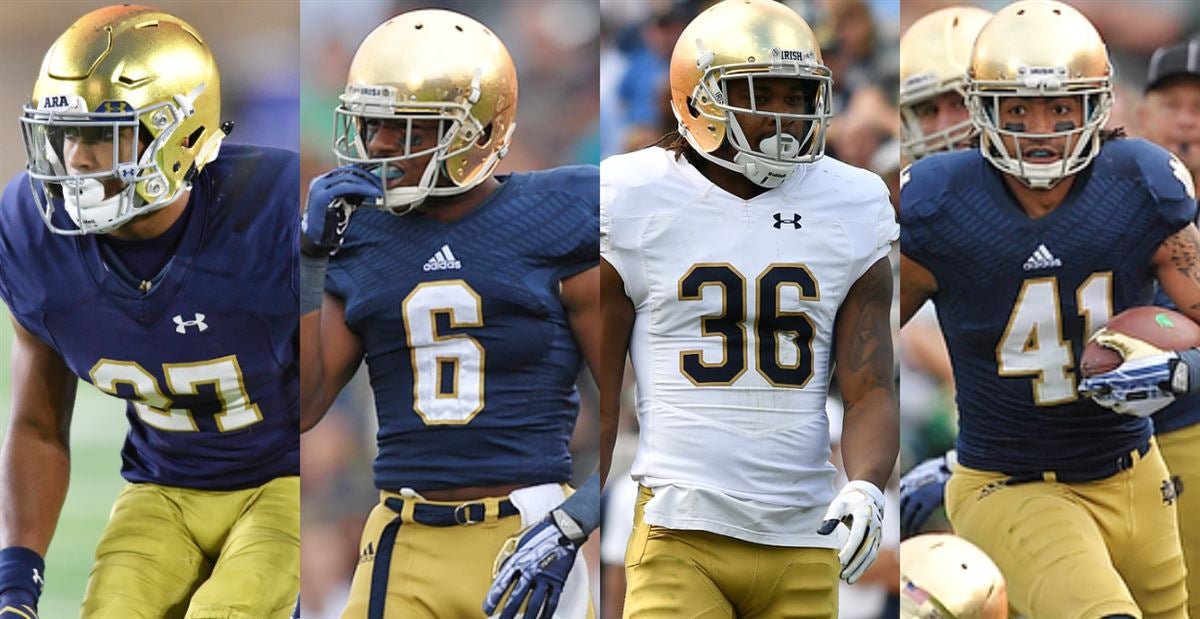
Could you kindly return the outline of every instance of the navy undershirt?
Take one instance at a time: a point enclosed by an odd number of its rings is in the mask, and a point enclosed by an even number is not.
[[[190,203],[168,229],[158,236],[147,239],[121,239],[108,235],[101,235],[98,240],[105,258],[111,262],[114,258],[128,274],[141,281],[153,281],[171,259],[181,240],[192,210]]]

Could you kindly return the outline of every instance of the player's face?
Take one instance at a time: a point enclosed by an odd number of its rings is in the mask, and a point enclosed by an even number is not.
[[[90,127],[67,126],[63,128],[63,156],[68,174],[85,174],[114,169],[114,130],[112,126]],[[133,128],[124,127],[119,130],[117,154],[121,162],[127,163],[135,161],[133,151],[135,142]],[[125,184],[113,176],[100,181],[105,189],[105,199],[114,196],[124,188]],[[139,146],[138,151],[139,157],[143,148]]]
[[[818,86],[814,81],[786,78],[765,78],[754,80],[752,106],[750,83],[745,79],[729,79],[727,88],[730,105],[734,107],[751,108],[759,111],[789,114],[812,114],[815,90]],[[763,139],[775,136],[776,122],[774,116],[743,113],[734,113],[735,117],[746,135],[748,143],[756,147]],[[781,119],[781,130],[799,139],[804,139],[809,122],[785,117]]]
[[[947,129],[968,120],[969,116],[969,111],[965,104],[963,97],[957,92],[951,91],[936,96],[912,106],[912,111],[919,121],[922,132],[927,136]],[[961,148],[967,145],[963,143],[955,143],[952,148]]]
[[[402,156],[408,153],[428,150],[433,148],[439,143],[439,119],[413,120],[410,127],[408,120],[391,120],[372,118],[363,118],[363,137],[370,158],[384,158]],[[389,166],[404,172],[401,177],[388,179],[387,188],[417,185],[424,171],[435,153],[430,152],[423,155],[390,163]]]
[[[1028,163],[1043,164],[1061,160],[1074,145],[1068,136],[1036,137],[1041,134],[1069,131],[1079,127],[1083,121],[1082,103],[1078,97],[1032,98],[1006,97],[1001,99],[999,111],[999,124],[1001,128],[1026,133],[1018,140],[1022,159]],[[1008,135],[1002,135],[1004,143],[1009,152],[1013,152],[1015,139]]]
[[[1172,81],[1148,93],[1138,113],[1143,136],[1175,153],[1185,161],[1200,161],[1200,77]]]

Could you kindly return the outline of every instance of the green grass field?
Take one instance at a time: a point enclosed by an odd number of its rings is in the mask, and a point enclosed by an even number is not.
[[[122,403],[86,384],[80,384],[72,428],[72,472],[69,491],[47,558],[46,588],[39,607],[42,619],[64,619],[77,617],[90,569],[95,547],[106,523],[113,502],[124,483],[120,476],[120,450],[127,427]],[[7,310],[0,302],[0,426],[7,430],[11,403],[9,356],[13,335]]]

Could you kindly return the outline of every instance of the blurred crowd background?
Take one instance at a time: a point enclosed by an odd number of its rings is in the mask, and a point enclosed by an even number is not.
[[[337,97],[345,90],[347,69],[359,44],[375,27],[397,14],[420,8],[440,7],[461,12],[489,26],[506,44],[516,64],[519,83],[518,117],[512,147],[497,169],[498,174],[582,163],[600,163],[599,88],[597,81],[601,20],[595,0],[544,0],[513,2],[442,1],[346,3],[304,0],[300,3],[302,47],[298,60],[305,69],[301,85],[300,107],[301,175],[305,187],[311,178],[336,166],[331,141]],[[317,427],[302,436],[302,616],[306,619],[338,618],[346,599],[351,575],[357,563],[361,527],[379,495],[372,482],[371,463],[376,452],[374,437],[377,426],[370,388],[363,368]],[[595,469],[598,461],[597,391],[589,374],[581,377],[581,411],[572,444],[576,487]],[[594,596],[599,597],[598,535],[583,549],[589,562]]]
[[[152,0],[149,4],[176,15],[193,25],[213,50],[222,76],[222,119],[236,122],[230,141],[298,149],[299,145],[299,6],[295,2],[223,2],[216,8],[210,0]],[[115,499],[122,486],[120,452],[127,427],[123,403],[82,382],[76,399],[71,438],[72,474],[68,494],[47,559],[46,588],[40,607],[41,617],[77,617],[97,543]],[[0,125],[0,174],[5,185],[25,169],[26,161],[18,120],[23,106],[28,102],[45,52],[76,19],[91,11],[115,3],[107,0],[57,0],[51,4],[38,0],[6,0],[0,4],[0,109],[4,115]],[[0,302],[0,428],[7,428],[11,401],[8,366],[12,335],[7,309]]]
[[[899,115],[896,107],[899,82],[900,0],[784,0],[817,32],[824,62],[833,71],[834,113],[828,132],[827,155],[879,174],[889,185],[894,206],[899,201]],[[700,12],[716,2],[703,0],[600,0],[602,31],[600,78],[601,151],[604,157],[648,147],[677,126],[670,108],[668,73],[671,51],[684,28]],[[637,425],[632,368],[627,368],[622,398],[621,430],[605,495],[604,537],[600,556],[604,566],[602,616],[606,619],[621,618],[625,589],[623,556],[632,524],[636,487],[629,474],[637,444]],[[898,615],[898,478],[894,476],[885,492],[887,500],[884,541],[878,561],[855,586],[842,584],[840,604],[841,619],[871,619]],[[839,449],[842,404],[833,385],[828,403],[835,464],[841,469]]]
[[[1123,127],[1128,135],[1163,142],[1162,135],[1173,135],[1171,142],[1159,144],[1179,154],[1188,163],[1194,177],[1200,178],[1200,157],[1200,110],[1193,101],[1189,109],[1174,109],[1153,117],[1147,113],[1149,99],[1144,92],[1151,57],[1158,48],[1200,39],[1200,4],[1192,0],[1144,0],[1140,2],[1116,2],[1109,0],[1064,0],[1085,14],[1095,24],[1106,44],[1114,69],[1114,106],[1108,128]],[[957,425],[952,374],[947,351],[931,307],[928,303],[904,328],[901,341],[901,469],[906,471],[928,458],[940,455],[954,446]],[[951,4],[940,0],[904,0],[900,12],[901,33],[923,15]],[[1004,0],[952,3],[976,6],[993,12],[1010,3]],[[926,529],[949,529],[943,512],[939,510],[927,525]],[[1190,144],[1191,157],[1183,156],[1181,144]]]

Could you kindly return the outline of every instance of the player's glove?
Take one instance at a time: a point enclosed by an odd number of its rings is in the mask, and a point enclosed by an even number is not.
[[[359,166],[347,165],[335,169],[313,179],[310,184],[307,204],[301,225],[302,235],[302,251],[309,256],[327,256],[337,251],[341,244],[352,213],[364,200],[383,198],[383,192],[379,178]]]
[[[513,619],[526,601],[525,619],[552,618],[568,576],[574,565],[577,553],[587,536],[573,518],[560,508],[556,508],[542,521],[528,528],[517,537],[510,538],[498,554],[493,572],[494,579],[483,604],[483,610],[490,617],[503,605],[498,619]]]
[[[1177,352],[1165,351],[1135,337],[1102,328],[1090,340],[1119,352],[1124,362],[1111,371],[1083,379],[1079,386],[1080,393],[1091,398],[1097,403],[1119,413],[1141,417],[1148,417],[1173,402],[1176,395],[1190,393],[1200,388],[1200,348]]]
[[[943,455],[926,460],[902,476],[900,480],[900,500],[901,538],[907,538],[918,533],[930,515],[944,503],[944,492],[945,486],[951,475],[951,463],[956,453],[952,450]]]
[[[846,523],[850,531],[848,539],[839,553],[839,558],[842,568],[839,576],[850,584],[855,583],[876,559],[881,540],[884,498],[880,489],[870,482],[863,480],[855,480],[849,482],[834,499],[825,515],[825,520],[818,530],[819,534],[828,535],[835,530],[839,522]]]
[[[37,619],[37,605],[43,586],[44,562],[41,556],[31,549],[15,546],[0,550],[0,619]]]

